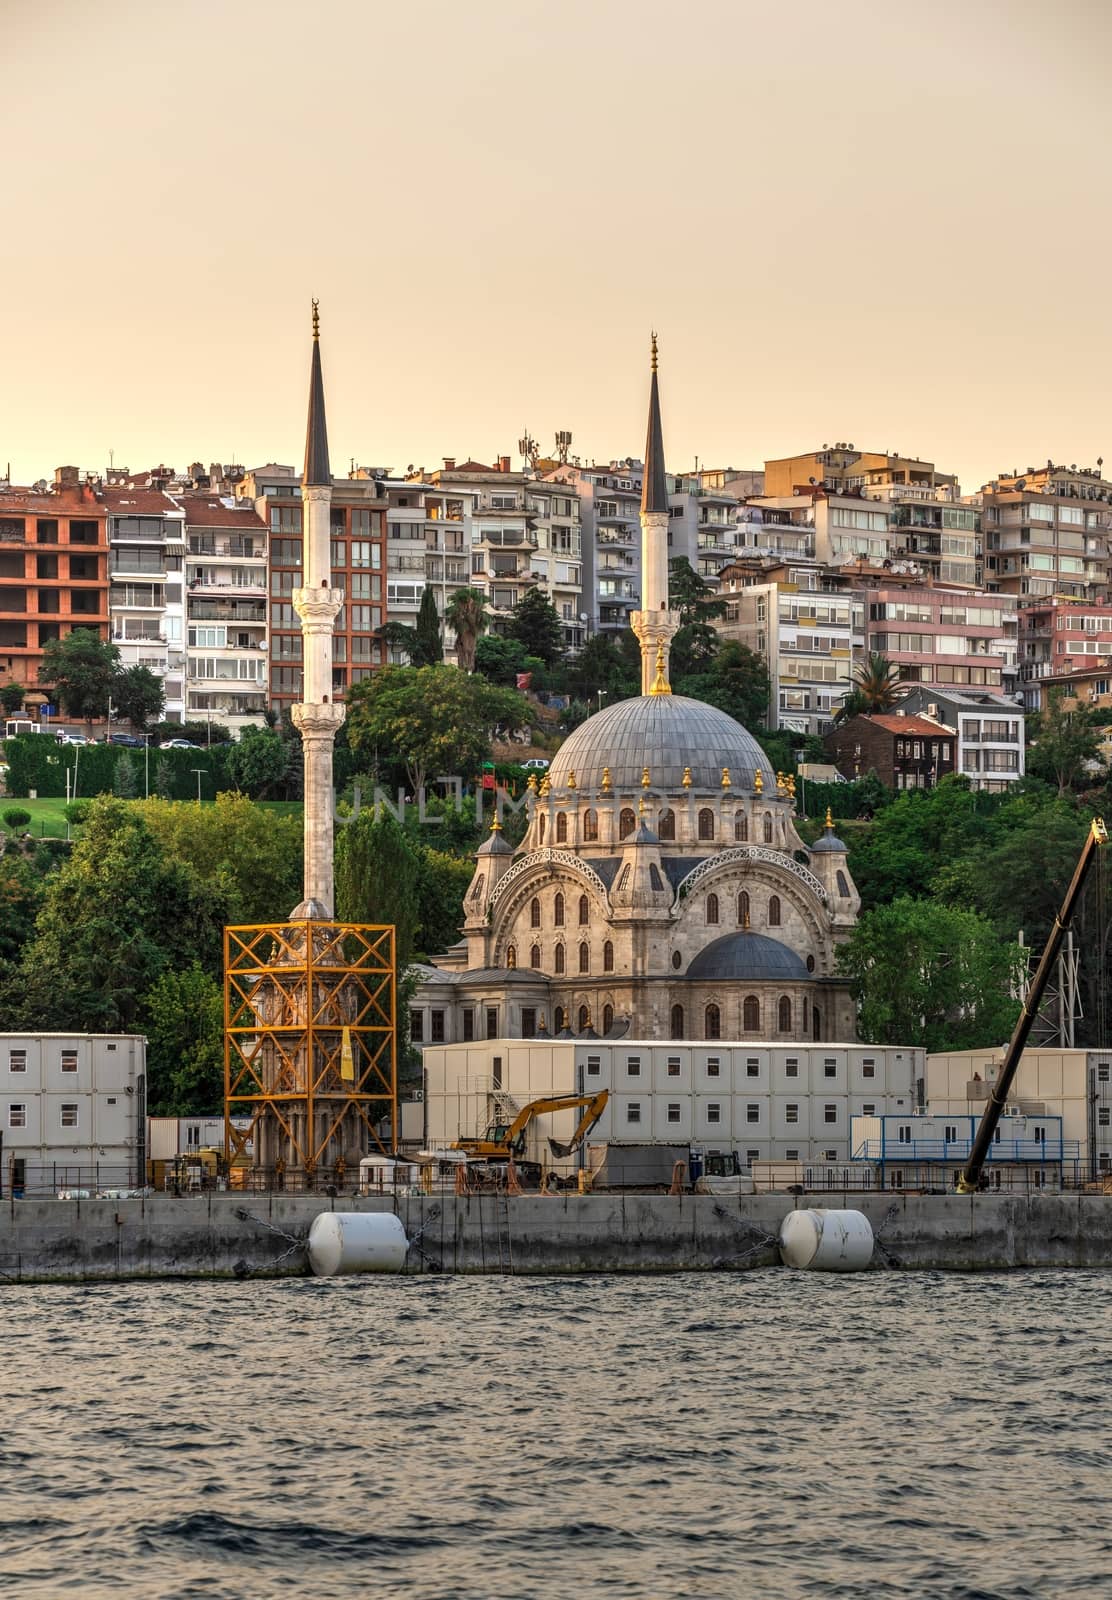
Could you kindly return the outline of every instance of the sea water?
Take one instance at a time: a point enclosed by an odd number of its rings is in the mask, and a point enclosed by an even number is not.
[[[771,1271],[562,1279],[424,1277],[0,1288],[0,1594],[255,1600],[393,1595],[422,1600],[724,1597],[983,1600],[1112,1595],[1111,1508],[1112,1274],[1080,1271],[968,1276],[879,1272],[846,1277]]]

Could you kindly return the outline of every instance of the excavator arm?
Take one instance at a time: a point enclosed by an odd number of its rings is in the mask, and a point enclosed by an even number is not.
[[[549,1144],[554,1156],[560,1160],[569,1156],[577,1149],[600,1118],[608,1103],[609,1093],[605,1089],[587,1099],[583,1114],[570,1142],[565,1144],[549,1137]]]
[[[584,1107],[584,1114],[571,1142],[566,1146],[550,1140],[554,1154],[562,1157],[570,1154],[602,1114],[609,1097],[607,1089],[593,1095],[561,1095],[538,1099],[527,1104],[518,1114],[508,1131],[506,1142],[511,1147],[534,1119],[547,1113]]]

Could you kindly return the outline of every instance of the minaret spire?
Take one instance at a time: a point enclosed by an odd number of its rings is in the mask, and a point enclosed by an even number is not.
[[[302,483],[303,553],[302,587],[293,590],[292,602],[301,620],[303,641],[303,702],[292,706],[291,716],[302,735],[304,783],[304,897],[291,917],[331,919],[334,909],[333,840],[333,744],[345,715],[344,705],[333,700],[333,625],[345,599],[343,591],[331,585],[331,482],[319,337],[319,306],[312,300],[313,335],[305,461]]]
[[[640,518],[642,531],[642,610],[633,614],[631,624],[641,644],[642,672],[642,695],[667,693],[669,643],[679,627],[679,615],[668,609],[668,560],[667,549],[669,502],[659,396],[657,336],[654,330],[651,340],[651,379]]]

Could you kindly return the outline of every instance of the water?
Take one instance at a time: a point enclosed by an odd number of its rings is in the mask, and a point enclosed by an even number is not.
[[[0,1366],[0,1594],[239,1600],[403,1595],[406,1600],[557,1600],[707,1597],[989,1600],[1112,1594],[1108,1497],[1112,1274],[1047,1272],[971,1277],[877,1273],[843,1278],[767,1271],[748,1274],[576,1279],[419,1278],[2,1289],[3,1362]]]

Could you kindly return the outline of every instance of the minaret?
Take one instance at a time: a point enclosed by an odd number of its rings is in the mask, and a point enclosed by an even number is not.
[[[651,346],[651,387],[640,518],[642,533],[642,610],[631,615],[631,625],[641,644],[642,694],[668,693],[668,657],[671,639],[679,629],[679,614],[668,609],[668,535],[669,506],[658,389],[656,336],[654,331]]]
[[[303,641],[303,702],[292,707],[292,718],[303,740],[304,836],[304,897],[290,917],[328,919],[334,916],[333,826],[333,748],[335,736],[345,717],[344,706],[332,700],[333,627],[344,600],[343,590],[332,587],[330,536],[331,483],[319,338],[318,302],[314,299],[312,356],[305,461],[302,483],[303,529],[303,587],[294,589],[292,602],[301,620]]]

